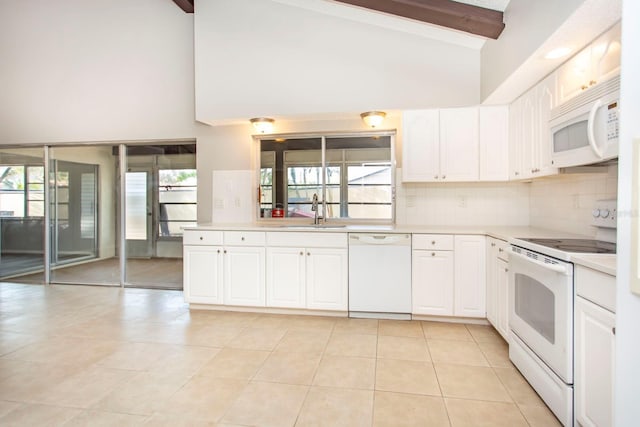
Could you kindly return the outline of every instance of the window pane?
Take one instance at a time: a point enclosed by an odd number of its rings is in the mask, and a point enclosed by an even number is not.
[[[86,239],[91,239],[95,237],[96,201],[96,174],[92,173],[83,173],[81,176],[81,192],[80,197],[81,213],[80,226],[81,238]]]
[[[183,235],[183,227],[190,227],[198,225],[196,222],[174,222],[160,221],[159,226],[159,235],[165,237],[178,237]]]
[[[373,185],[371,186],[349,186],[348,195],[349,204],[358,203],[391,203],[391,190],[390,186],[379,186]]]
[[[43,217],[44,215],[44,201],[29,201],[28,204],[28,211],[27,216],[34,217]]]
[[[27,168],[27,179],[29,183],[44,183],[44,167],[40,166],[31,166]]]
[[[0,190],[24,190],[24,166],[0,166]]]
[[[177,205],[161,205],[160,220],[166,220],[173,221],[177,220],[186,221],[197,221],[197,209],[196,205],[190,204],[179,204]]]
[[[349,217],[351,218],[362,219],[366,218],[375,219],[389,219],[392,215],[392,210],[391,205],[352,205],[350,204],[348,208],[349,210]]]
[[[197,173],[195,169],[165,169],[159,171],[159,186],[197,186]]]
[[[197,203],[197,188],[193,187],[172,187],[168,190],[162,187],[159,192],[159,203]]]
[[[68,204],[58,204],[57,209],[57,218],[60,220],[68,220],[69,218],[69,208]]]
[[[126,240],[147,240],[147,172],[126,172],[126,187],[125,191],[126,195]]]

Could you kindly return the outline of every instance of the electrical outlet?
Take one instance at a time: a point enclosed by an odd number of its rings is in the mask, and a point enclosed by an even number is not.
[[[459,196],[458,201],[458,207],[464,208],[467,207],[467,196]]]
[[[406,207],[415,207],[416,205],[416,196],[414,195],[407,195],[406,198]]]

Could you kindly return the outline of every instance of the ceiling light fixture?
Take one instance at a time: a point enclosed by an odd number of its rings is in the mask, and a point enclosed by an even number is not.
[[[372,128],[377,128],[381,126],[386,116],[386,113],[381,111],[370,111],[359,114],[366,125]]]
[[[257,132],[262,134],[269,133],[273,132],[273,127],[274,119],[262,117],[257,118],[253,118],[249,120],[253,125]]]
[[[559,47],[548,52],[544,56],[545,59],[558,59],[566,56],[570,53],[571,53],[573,49],[569,47]]]

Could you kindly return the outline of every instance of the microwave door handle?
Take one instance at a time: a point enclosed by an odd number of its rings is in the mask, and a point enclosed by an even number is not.
[[[595,125],[595,117],[598,109],[601,107],[602,103],[600,99],[595,102],[590,111],[588,120],[588,124],[587,135],[590,146],[595,155],[602,159],[604,156],[601,149],[598,147],[597,142],[595,138],[595,133],[594,129]]]
[[[519,253],[515,252],[511,252],[509,256],[515,256],[524,260],[528,262],[532,263],[549,270],[566,275],[568,275],[567,269],[564,265],[551,264],[545,263],[528,257]]]

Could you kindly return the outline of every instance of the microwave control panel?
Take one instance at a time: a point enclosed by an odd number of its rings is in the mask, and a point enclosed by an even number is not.
[[[618,101],[610,103],[607,107],[607,141],[617,140],[619,135]]]

